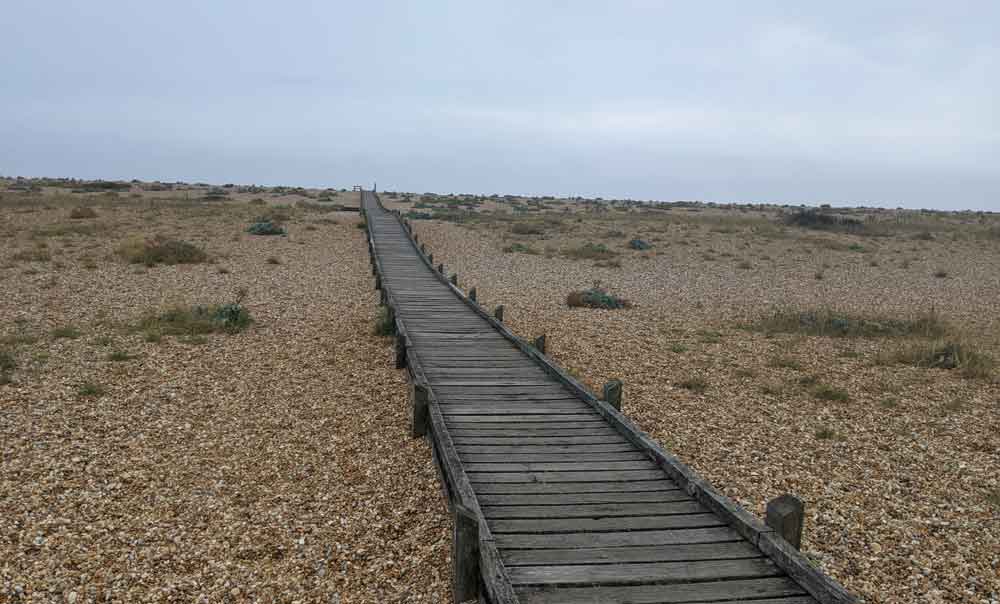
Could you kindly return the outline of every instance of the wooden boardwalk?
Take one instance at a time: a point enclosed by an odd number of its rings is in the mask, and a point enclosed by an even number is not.
[[[414,241],[404,221],[382,207],[373,193],[362,193],[374,268],[385,304],[397,327],[397,365],[409,367],[413,385],[415,433],[429,437],[456,522],[454,550],[456,601],[479,598],[483,602],[580,603],[741,602],[759,604],[797,604],[855,601],[846,591],[817,571],[769,527],[731,502],[636,429],[622,414],[584,389],[541,354],[521,342],[444,277]]]

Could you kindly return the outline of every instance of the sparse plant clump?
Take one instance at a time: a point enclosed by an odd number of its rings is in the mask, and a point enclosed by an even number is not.
[[[268,236],[285,235],[287,230],[281,225],[271,221],[261,221],[252,223],[247,229],[247,233],[254,235]]]
[[[864,224],[859,220],[853,218],[841,216],[817,209],[799,209],[783,216],[782,220],[787,225],[816,230],[849,232],[854,233],[861,232],[864,228]]]
[[[95,210],[89,207],[81,206],[72,209],[69,215],[69,219],[88,219],[97,218],[97,214]]]
[[[75,339],[80,337],[81,333],[78,329],[72,326],[62,326],[64,327],[59,327],[52,330],[51,334],[54,339]]]
[[[961,371],[967,377],[987,378],[992,375],[995,367],[994,360],[971,342],[955,339],[946,339],[927,342],[915,342],[903,347],[890,357],[892,361],[918,367],[946,369],[951,370],[956,369]]]
[[[703,378],[699,376],[679,381],[674,383],[674,386],[684,389],[699,393],[704,393],[708,387],[708,382]]]
[[[545,233],[545,228],[543,224],[539,222],[516,222],[511,226],[510,231],[512,233],[522,235],[541,235]]]
[[[126,241],[116,249],[116,254],[133,264],[141,264],[150,267],[160,264],[170,265],[202,263],[208,261],[208,254],[201,248],[185,241],[173,239],[158,235],[151,238],[132,238]]]
[[[817,311],[800,311],[785,309],[779,309],[751,326],[752,329],[775,333],[800,333],[810,335],[848,337],[866,337],[917,336],[931,337],[943,335],[948,327],[934,310],[911,318],[865,317],[826,309]]]
[[[254,321],[242,303],[246,293],[244,289],[237,293],[235,302],[220,305],[183,307],[174,307],[162,313],[148,315],[139,322],[138,329],[147,333],[147,341],[158,341],[160,335],[192,336],[215,333],[237,333],[246,329]],[[150,334],[154,335],[153,339],[148,338]]]
[[[614,309],[631,308],[631,303],[627,300],[611,294],[596,281],[590,289],[571,292],[567,297],[567,305],[572,308],[582,307],[606,309]]]
[[[575,259],[604,260],[609,260],[618,254],[612,251],[603,244],[597,244],[589,242],[577,247],[564,249],[562,254],[567,257]]]
[[[4,349],[0,349],[0,373],[7,373],[16,369],[17,365],[13,352]]]
[[[12,256],[12,260],[16,261],[35,262],[47,262],[51,261],[51,254],[45,248],[37,248],[30,250],[24,250],[17,252]]]
[[[395,332],[395,324],[392,315],[389,311],[388,307],[380,307],[374,328],[375,335],[380,336],[392,336]]]
[[[82,397],[89,397],[87,398],[102,396],[107,390],[101,385],[93,382],[87,381],[78,386],[77,394]]]
[[[503,252],[508,253],[523,253],[525,254],[536,255],[540,253],[535,249],[530,246],[517,242],[516,242],[503,248]]]
[[[651,249],[653,245],[647,241],[637,238],[633,238],[635,239],[630,240],[628,244],[629,248],[634,250],[643,251]]]
[[[850,396],[845,390],[827,385],[819,385],[813,389],[813,393],[814,397],[820,400],[840,402],[845,402],[850,400]]]

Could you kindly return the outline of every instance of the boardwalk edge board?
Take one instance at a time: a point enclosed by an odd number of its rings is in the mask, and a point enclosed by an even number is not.
[[[431,256],[423,251],[414,238],[411,225],[396,211],[386,209],[377,195],[370,193],[375,203],[398,221],[414,253],[430,270],[436,279],[506,339],[592,408],[631,443],[645,453],[683,490],[718,516],[759,550],[821,604],[857,604],[860,600],[819,569],[759,519],[713,487],[691,468],[663,449],[619,411],[599,398],[545,355],[513,333],[435,267]],[[397,358],[404,357],[412,381],[427,387],[431,420],[428,435],[450,507],[457,503],[477,514],[480,527],[480,579],[490,602],[497,604],[518,603],[509,575],[501,561],[497,547],[475,495],[472,484],[459,459],[456,447],[446,427],[441,408],[417,359],[408,353],[413,344],[399,315],[398,308],[384,277],[381,262],[376,250],[371,223],[366,219],[369,251],[386,306],[392,310],[397,333]],[[362,215],[367,218],[362,198]]]

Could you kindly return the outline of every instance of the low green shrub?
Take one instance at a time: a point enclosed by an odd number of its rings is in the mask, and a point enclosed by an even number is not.
[[[572,308],[581,307],[607,309],[619,309],[631,307],[631,303],[627,300],[614,295],[610,293],[597,282],[590,288],[585,290],[575,291],[568,294],[566,302],[568,306]]]
[[[287,230],[281,225],[271,221],[253,222],[247,229],[247,233],[254,235],[268,236],[285,235]]]
[[[653,246],[652,244],[642,239],[636,238],[630,240],[628,244],[629,248],[636,250],[642,251],[651,249]]]
[[[134,237],[125,241],[115,250],[116,254],[133,264],[143,264],[149,267],[159,264],[169,265],[202,263],[208,261],[208,254],[201,248],[187,242],[157,235],[151,238]]]

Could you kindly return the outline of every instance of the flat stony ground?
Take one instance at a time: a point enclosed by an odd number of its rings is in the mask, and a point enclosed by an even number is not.
[[[0,283],[0,337],[17,364],[0,391],[0,602],[448,602],[450,524],[427,446],[407,436],[409,417],[404,373],[392,369],[391,341],[372,335],[377,302],[357,213],[294,210],[287,237],[254,237],[243,232],[259,208],[241,202],[179,203],[164,199],[152,205],[128,198],[93,197],[97,219],[68,220],[73,201],[48,200],[35,206],[5,205],[10,195],[0,200]],[[167,336],[155,344],[129,328],[143,316],[172,305],[230,303],[241,286],[255,323],[245,332],[191,338]],[[203,246],[214,259],[212,264],[142,267],[115,258],[113,250],[128,234],[171,235]],[[47,261],[14,260],[18,251],[43,249],[52,257]],[[76,338],[56,338],[52,331],[71,326],[80,332]],[[105,390],[97,396],[79,392],[86,382]],[[128,360],[108,360],[117,351],[128,353]]]
[[[877,239],[809,233],[796,228],[765,238],[746,225],[713,220],[701,224],[683,215],[651,224],[575,213],[541,235],[514,235],[506,223],[467,226],[415,219],[415,231],[464,287],[476,286],[480,301],[490,308],[503,303],[508,325],[526,339],[547,333],[549,354],[594,388],[614,377],[624,380],[624,411],[645,431],[750,510],[762,516],[766,500],[786,492],[798,494],[808,505],[804,552],[821,567],[867,601],[888,603],[941,602],[996,603],[1000,598],[1000,388],[994,379],[967,379],[947,370],[876,364],[878,354],[900,344],[892,339],[846,338],[766,334],[740,328],[776,306],[840,309],[868,315],[909,316],[935,308],[943,318],[1000,361],[1000,243],[944,233],[927,242],[908,235]],[[613,311],[567,308],[566,295],[596,282],[634,302],[634,309]],[[587,241],[602,242],[617,253],[618,268],[563,257],[559,251]],[[820,401],[811,393],[817,384],[846,390],[849,401]],[[656,245],[648,252],[629,251],[624,243],[639,234]],[[501,250],[516,241],[545,254],[505,253]],[[677,384],[699,377],[708,385],[700,394]]]

